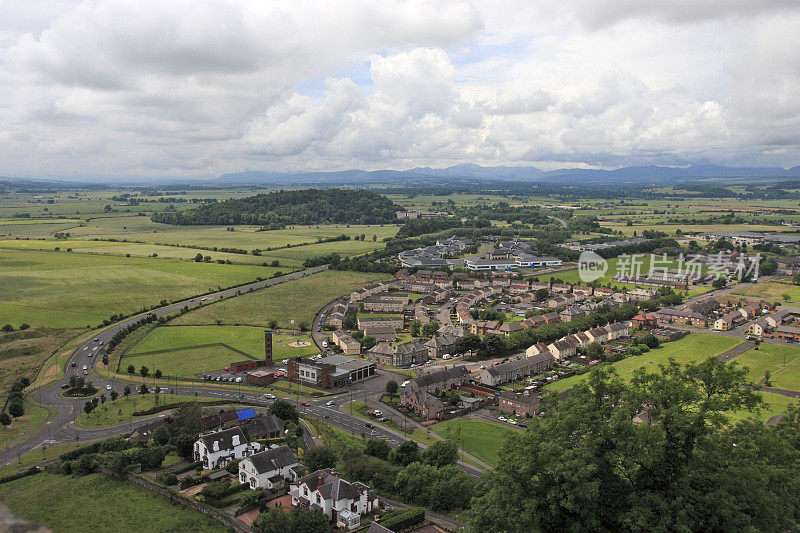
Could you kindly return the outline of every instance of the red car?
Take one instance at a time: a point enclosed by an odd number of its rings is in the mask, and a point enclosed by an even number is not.
[[[300,405],[308,407],[310,404],[308,402],[304,401],[300,403],[302,404]]]
[[[83,374],[84,375],[88,375],[88,371],[84,371]]]

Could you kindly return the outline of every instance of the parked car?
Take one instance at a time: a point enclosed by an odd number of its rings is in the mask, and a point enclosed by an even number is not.
[[[110,390],[108,391],[112,390],[112,386],[111,385],[107,385],[106,388],[106,390]]]
[[[242,377],[236,377],[235,382],[239,383],[242,382]]]
[[[276,398],[274,394],[268,393],[263,395],[263,398],[268,399],[274,399]]]
[[[365,425],[365,427],[370,428],[374,428],[374,425],[372,423],[368,422],[366,422]]]
[[[337,403],[333,400],[328,400],[330,401],[326,402],[326,406],[332,406],[336,404]]]
[[[406,380],[401,383],[401,387],[406,387],[410,382],[410,380]]]
[[[307,401],[303,401],[302,403],[301,401],[301,405],[307,407],[310,405]]]
[[[87,370],[88,368],[88,366],[87,365],[83,365],[82,370]]]

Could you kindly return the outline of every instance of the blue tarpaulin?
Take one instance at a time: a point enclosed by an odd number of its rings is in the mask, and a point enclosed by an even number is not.
[[[239,421],[242,421],[250,419],[255,417],[256,416],[254,411],[251,407],[247,409],[241,410],[236,412]]]

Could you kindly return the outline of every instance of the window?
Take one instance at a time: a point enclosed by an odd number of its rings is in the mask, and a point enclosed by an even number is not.
[[[321,502],[321,497],[318,493],[316,496],[316,500],[319,505]]]

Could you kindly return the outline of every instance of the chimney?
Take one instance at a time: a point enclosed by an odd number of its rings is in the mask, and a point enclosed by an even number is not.
[[[216,441],[213,442],[212,449],[214,452],[219,451],[219,441],[214,440]]]
[[[233,435],[232,438],[232,443],[235,447],[236,446],[240,444],[239,438],[239,435]]]

